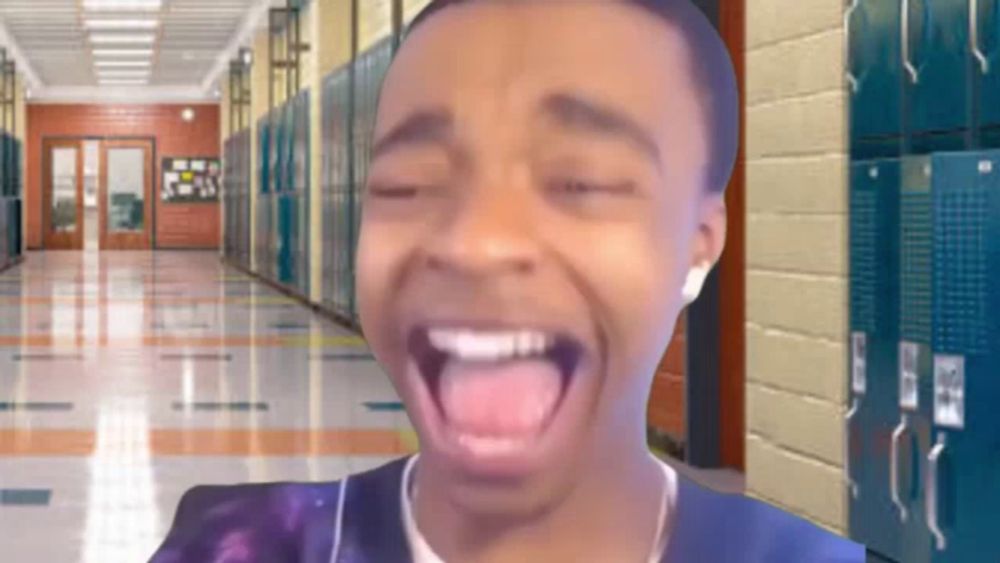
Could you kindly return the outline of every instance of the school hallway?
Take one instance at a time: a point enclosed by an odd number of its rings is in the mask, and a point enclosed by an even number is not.
[[[216,254],[201,252],[51,253],[32,255],[24,265],[0,274],[0,534],[0,549],[5,561],[144,561],[166,534],[181,494],[193,485],[292,480],[305,481],[334,480],[381,464],[414,450],[415,440],[391,386],[360,338],[289,298],[220,263]]]
[[[167,533],[181,495],[194,485],[284,481],[331,481],[381,465],[416,450],[416,437],[390,383],[360,337],[290,297],[222,263],[214,252],[38,253],[0,277],[0,553],[13,554],[11,561],[144,561]],[[682,470],[722,489],[741,487],[733,473],[701,472],[677,464]]]

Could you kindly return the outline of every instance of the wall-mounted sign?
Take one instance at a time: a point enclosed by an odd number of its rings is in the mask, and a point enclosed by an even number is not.
[[[219,159],[167,157],[163,159],[161,192],[163,201],[167,203],[210,203],[219,201],[221,182],[221,164]]]

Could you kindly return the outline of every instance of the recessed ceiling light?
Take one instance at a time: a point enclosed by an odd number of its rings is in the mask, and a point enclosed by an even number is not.
[[[151,61],[147,60],[98,60],[94,63],[97,68],[147,68],[151,66]]]
[[[130,57],[134,56],[139,57],[152,56],[154,51],[151,49],[94,49],[92,54],[96,57]]]
[[[162,6],[162,0],[84,0],[83,5],[84,9],[90,11],[158,11]]]
[[[149,19],[89,19],[84,22],[85,27],[89,29],[118,30],[126,29],[127,30],[148,30],[155,29],[159,24],[159,20]]]
[[[93,34],[89,37],[94,44],[150,44],[154,42],[155,38],[154,34]]]

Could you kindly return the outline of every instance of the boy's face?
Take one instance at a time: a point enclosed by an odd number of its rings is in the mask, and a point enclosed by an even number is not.
[[[715,262],[722,250],[725,216],[721,197],[706,193],[707,132],[691,74],[686,42],[664,22],[631,5],[605,2],[482,2],[446,9],[415,30],[392,65],[381,94],[357,263],[359,304],[366,338],[404,400],[421,439],[422,467],[448,483],[452,500],[475,510],[536,511],[570,491],[577,467],[614,467],[616,455],[630,453],[644,440],[646,404],[650,383],[683,303],[680,290],[691,266]]]

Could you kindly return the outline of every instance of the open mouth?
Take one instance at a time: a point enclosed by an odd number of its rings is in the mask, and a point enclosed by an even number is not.
[[[527,329],[504,329],[486,330],[425,326],[412,329],[408,336],[408,352],[415,363],[426,386],[442,426],[444,436],[453,446],[476,458],[511,458],[529,451],[541,441],[560,412],[573,385],[585,348],[581,341],[565,333]]]

